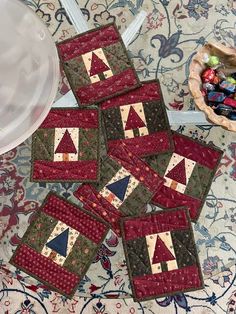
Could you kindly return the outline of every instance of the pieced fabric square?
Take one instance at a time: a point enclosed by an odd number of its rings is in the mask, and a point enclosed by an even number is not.
[[[121,226],[123,243],[133,295],[134,301],[142,301],[182,292],[191,291],[203,288],[203,281],[194,240],[191,224],[187,210],[179,208],[180,209],[169,210],[134,218],[128,217],[121,220]]]
[[[49,194],[41,208],[25,234],[10,261],[13,265],[34,277],[47,285],[52,289],[68,297],[72,297],[88,268],[93,261],[100,246],[108,231],[108,226],[98,218],[61,198],[53,194]]]
[[[124,144],[117,148],[111,151],[101,164],[101,172],[99,184],[82,184],[74,194],[83,204],[85,209],[99,216],[108,222],[116,233],[120,235],[119,221],[121,216],[137,215],[143,213],[146,209],[146,205],[160,188],[164,180],[143,161],[129,151]]]
[[[222,155],[222,151],[212,145],[208,145],[201,143],[186,136],[173,132],[174,148],[174,153],[170,152],[149,157],[146,158],[147,163],[161,175],[165,178],[165,183],[158,192],[152,199],[152,203],[165,208],[172,208],[181,206],[185,206],[189,209],[191,220],[196,221],[199,216],[212,182]]]
[[[105,135],[108,150],[120,145],[121,141],[124,141],[128,148],[135,154],[142,157],[145,156],[173,150],[173,142],[167,115],[159,81],[156,80],[152,81],[143,82],[141,87],[138,88],[123,95],[115,97],[102,103],[101,107],[102,111],[102,117],[104,125]]]
[[[33,134],[32,149],[32,162],[31,177],[32,181],[43,182],[79,181],[94,182],[98,180],[99,174],[99,144],[100,140],[99,131],[100,124],[99,113],[97,109],[72,109],[58,108],[51,110],[39,129]]]
[[[124,93],[140,85],[137,75],[129,58],[123,42],[118,30],[115,25],[110,24],[84,33],[62,42],[57,45],[59,56],[66,75],[74,94],[80,105],[89,105],[103,101],[116,95]]]

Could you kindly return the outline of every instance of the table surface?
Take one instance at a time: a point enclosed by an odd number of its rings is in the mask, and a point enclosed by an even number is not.
[[[232,133],[215,126],[173,126],[174,130],[205,142],[212,142],[225,151],[199,220],[193,227],[205,281],[206,288],[200,291],[136,304],[130,296],[130,288],[121,241],[110,231],[100,252],[100,260],[92,264],[73,300],[68,300],[56,293],[49,291],[39,283],[22,272],[17,271],[8,261],[31,221],[32,215],[39,207],[50,189],[71,200],[76,201],[72,194],[79,184],[66,183],[60,184],[33,183],[29,181],[31,150],[31,139],[0,157],[0,272],[1,280],[0,307],[7,313],[89,313],[93,314],[124,313],[185,313],[191,310],[191,313],[233,313],[235,306],[233,302],[236,298],[236,271],[235,267],[236,253],[236,194],[235,190],[236,172],[236,133]],[[194,103],[189,94],[187,80],[191,59],[198,49],[207,41],[213,40],[232,46],[236,44],[236,3],[232,0],[191,0],[169,1],[139,0],[135,1],[121,0],[80,0],[80,6],[91,28],[100,25],[116,21],[121,33],[141,9],[147,11],[148,16],[139,32],[129,47],[129,52],[141,80],[159,78],[167,107],[172,110],[194,110]],[[39,16],[45,22],[57,42],[76,34],[58,0],[24,0]],[[60,94],[64,94],[70,89],[63,74],[60,83]],[[148,210],[156,210],[151,205]],[[232,305],[233,311],[229,312]]]

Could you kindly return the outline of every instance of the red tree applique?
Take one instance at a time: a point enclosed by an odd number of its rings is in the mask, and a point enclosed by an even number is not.
[[[68,131],[67,129],[63,136],[55,152],[56,153],[72,153],[76,154],[77,152],[77,150],[71,138],[71,136]]]
[[[153,264],[164,262],[172,260],[175,260],[175,258],[166,246],[164,242],[159,238],[161,237],[157,237],[156,244],[155,243],[155,248],[152,261]]]
[[[142,119],[140,117],[131,105],[129,112],[126,125],[125,128],[125,130],[129,130],[141,128],[146,126]]]
[[[183,159],[172,169],[167,173],[166,177],[167,177],[175,181],[184,185],[186,185],[186,174],[185,163],[185,159]]]
[[[93,51],[92,56],[90,71],[90,76],[93,76],[104,72],[110,69]]]

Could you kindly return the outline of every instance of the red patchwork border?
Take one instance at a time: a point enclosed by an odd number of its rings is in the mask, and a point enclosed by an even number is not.
[[[163,100],[162,95],[161,88],[158,80],[149,80],[151,81],[142,82],[142,85],[138,88],[123,95],[118,96],[106,101],[101,104],[101,109],[104,110],[115,107],[117,107],[121,106],[125,104],[131,104],[139,102],[152,101],[159,100]]]
[[[120,236],[120,231],[119,220],[121,216],[122,218],[122,213],[118,210],[110,203],[97,192],[94,187],[88,184],[82,184],[74,193],[74,194],[83,204],[83,208],[91,212],[95,215],[98,215],[110,224],[117,235]]]
[[[108,151],[112,150],[116,147],[120,147],[120,145],[124,142],[135,155],[140,156],[145,156],[158,153],[157,152],[157,151],[162,152],[168,151],[170,150],[170,146],[169,137],[170,135],[168,131],[160,131],[162,132],[158,132],[158,137],[156,133],[140,137],[137,137],[129,139],[115,140],[111,140],[107,142]]]
[[[66,40],[61,43],[57,44],[58,49],[60,54],[63,61],[67,61],[71,59],[76,57],[77,55],[81,55],[101,47],[105,47],[114,44],[120,40],[120,36],[113,24],[111,25],[106,25],[94,30],[95,29],[91,30],[84,34],[80,34],[73,38],[73,40],[69,39]]]
[[[115,94],[123,93],[127,90],[134,89],[137,84],[137,80],[136,75],[132,69],[128,69],[124,71],[111,77],[103,81],[98,82],[88,85],[82,87],[76,90],[75,93],[79,98],[82,105],[85,104],[89,104],[96,103],[98,96],[104,100],[111,97],[109,95],[113,90]]]
[[[96,182],[98,175],[99,168],[98,165],[98,161],[96,160],[83,161],[63,162],[64,161],[59,162],[39,160],[35,160],[34,163],[34,170],[32,174],[32,180],[40,180],[44,181],[48,179],[49,181],[53,180],[58,181],[63,180],[78,181],[78,180],[78,176],[80,181],[92,180]]]
[[[155,171],[151,169],[147,163],[142,160],[130,151],[124,142],[121,143],[123,144],[118,147],[117,146],[112,150],[108,152],[108,155],[115,160],[126,169],[138,180],[143,184],[151,191],[159,190],[162,185],[163,185],[164,181],[164,179],[159,176]]]
[[[81,278],[73,273],[58,265],[54,262],[46,257],[37,252],[28,246],[23,244],[18,247],[17,254],[12,257],[11,263],[17,267],[21,268],[28,273],[32,273],[41,281],[48,285],[48,283],[57,289],[60,293],[68,295],[70,297],[74,293],[77,286]]]
[[[52,108],[46,118],[40,126],[40,128],[68,128],[68,127],[72,128],[97,129],[99,126],[99,113],[97,109],[74,109],[62,108],[58,109],[56,108]]]
[[[198,267],[194,265],[195,266],[188,266],[184,268],[165,272],[159,274],[145,275],[138,277],[133,278],[133,283],[136,293],[136,299],[151,299],[157,296],[159,297],[164,296],[178,292],[195,290],[203,288],[201,279],[201,275]]]
[[[61,198],[60,198],[53,194],[49,194],[42,207],[41,210],[47,214],[63,222],[69,226],[79,231],[89,239],[94,242],[98,244],[103,236],[107,229],[106,225],[93,217],[92,217],[90,213],[85,213],[84,211]]]
[[[159,233],[168,231],[179,230],[185,230],[189,228],[189,219],[187,213],[185,209],[180,209],[178,210],[173,210],[166,212],[167,211],[162,212],[158,212],[158,216],[152,215],[145,215],[137,219],[137,217],[132,218],[132,217],[128,219],[123,221],[124,238],[126,241],[134,239],[138,237],[142,237],[149,234]]]
[[[194,198],[185,194],[183,194],[168,187],[163,185],[160,189],[158,193],[152,198],[151,203],[161,206],[166,209],[171,208],[182,206],[185,206],[189,211],[190,217],[192,220],[196,220],[196,219],[199,215],[199,208],[201,207],[202,201],[199,199]]]
[[[195,161],[200,164],[208,168],[212,169],[216,168],[215,167],[222,155],[222,151],[218,150],[220,149],[215,148],[202,144],[187,137],[174,132],[173,133],[173,137],[175,148],[174,152],[185,157]]]

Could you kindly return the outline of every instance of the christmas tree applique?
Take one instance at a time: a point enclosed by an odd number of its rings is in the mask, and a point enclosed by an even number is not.
[[[69,232],[69,228],[68,228],[62,232],[62,233],[58,235],[45,245],[53,251],[50,255],[49,257],[53,259],[55,256],[55,254],[59,254],[63,256],[64,257],[66,257],[67,253],[68,241]]]
[[[179,163],[166,174],[166,177],[169,178],[173,180],[173,184],[170,186],[173,188],[175,188],[179,182],[180,183],[184,185],[188,184],[187,183],[186,175],[185,160],[185,159],[182,159]]]
[[[56,155],[58,153],[62,153],[63,155],[63,161],[68,161],[68,154],[73,153],[73,154],[77,154],[77,150],[74,144],[70,134],[68,131],[69,130],[66,130],[62,138],[55,151]]]
[[[105,72],[111,69],[104,63],[102,59],[100,59],[93,51],[92,56],[92,57],[90,69],[90,76],[98,75],[100,80],[102,80],[106,79],[104,73]]]
[[[165,244],[161,239],[159,236],[157,236],[154,253],[153,252],[152,262],[153,264],[165,262],[173,260],[175,260],[175,258]]]
[[[123,202],[125,198],[125,196],[128,186],[130,178],[130,175],[119,180],[107,185],[106,187],[111,193],[112,191],[112,195],[109,195],[108,198],[111,202],[114,198],[115,195],[119,200],[120,200]]]
[[[133,130],[136,136],[139,136],[139,132],[138,129],[146,126],[142,119],[141,118],[137,113],[133,107],[131,106],[128,114],[127,121],[125,127],[125,131],[128,130]]]

